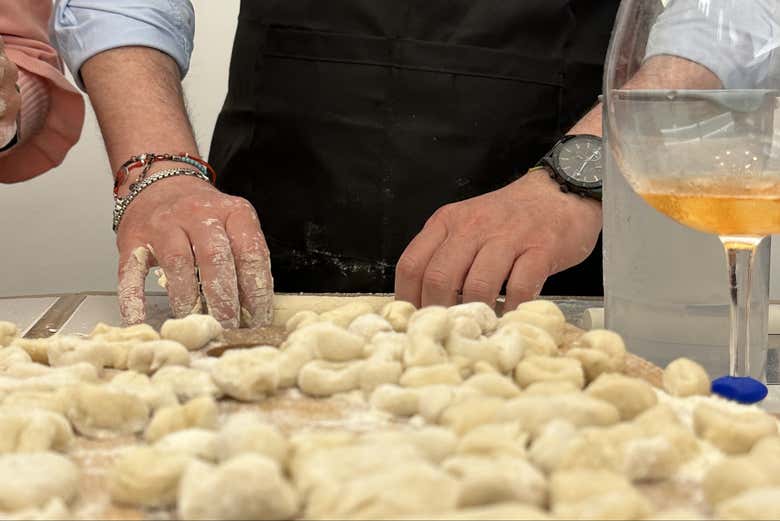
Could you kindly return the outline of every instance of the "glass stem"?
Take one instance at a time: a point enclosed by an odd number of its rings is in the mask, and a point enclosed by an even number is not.
[[[729,376],[744,377],[750,376],[750,343],[749,332],[750,304],[753,268],[756,249],[763,237],[737,236],[721,236],[720,239],[724,246],[726,253],[728,268],[730,304]]]

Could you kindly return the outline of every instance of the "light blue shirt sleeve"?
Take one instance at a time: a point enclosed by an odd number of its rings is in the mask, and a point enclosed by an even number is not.
[[[177,62],[183,78],[188,71],[193,45],[195,22],[194,10],[190,0],[57,0],[51,27],[52,39],[80,87],[84,89],[80,74],[81,67],[85,61],[99,53],[116,48],[130,46],[142,46],[156,49],[171,56]]]
[[[760,88],[777,74],[777,52],[780,45],[780,11],[777,0],[670,0],[664,11],[660,14],[650,33],[645,58],[663,54],[681,57],[705,66],[717,76],[726,88]]]

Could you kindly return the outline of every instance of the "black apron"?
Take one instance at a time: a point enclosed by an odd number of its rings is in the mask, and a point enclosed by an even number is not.
[[[573,123],[593,105],[601,89],[602,66],[618,0],[243,0],[231,63],[229,92],[215,131],[210,158],[219,173],[218,187],[227,193],[245,197],[256,207],[271,252],[276,291],[290,292],[392,292],[395,264],[406,246],[438,207],[503,187],[536,162]],[[545,294],[593,295],[602,293],[600,244],[592,257],[578,267],[549,279]]]

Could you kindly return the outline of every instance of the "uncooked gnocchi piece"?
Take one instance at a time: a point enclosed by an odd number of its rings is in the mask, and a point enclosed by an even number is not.
[[[453,318],[449,336],[457,335],[465,338],[474,340],[479,339],[482,335],[482,330],[479,323],[473,318],[466,316],[457,316]]]
[[[305,434],[297,437],[295,445],[296,449],[293,457],[290,462],[290,472],[299,493],[311,502],[311,495],[320,489],[332,484],[339,486],[343,483],[386,471],[397,466],[399,462],[425,462],[418,447],[411,443],[405,443],[380,446],[369,443],[361,443],[355,434],[337,431],[328,433],[318,432]]]
[[[459,455],[444,461],[441,467],[459,480],[460,486],[458,501],[458,507],[476,506],[511,501],[516,501],[540,507],[546,502],[547,486],[545,477],[529,463],[522,458],[502,456],[497,458],[471,455]]]
[[[406,367],[433,365],[442,364],[448,361],[447,353],[443,345],[432,337],[427,335],[419,334],[409,334],[409,344],[403,355],[403,362]]]
[[[451,429],[458,434],[462,435],[481,425],[503,421],[496,418],[497,413],[506,402],[499,398],[483,396],[478,397],[467,398],[458,403],[454,403],[446,408],[442,413],[439,420],[440,424]]]
[[[320,317],[323,321],[329,322],[345,330],[354,319],[362,315],[373,313],[373,308],[370,304],[363,302],[351,302],[321,314]]]
[[[558,352],[557,344],[551,335],[543,329],[534,325],[521,322],[517,322],[509,321],[501,326],[490,338],[497,342],[506,343],[509,345],[516,345],[519,339],[521,350],[521,356],[556,356]]]
[[[90,384],[82,383],[67,389],[69,405],[66,414],[76,431],[88,437],[97,438],[133,434],[143,430],[149,418],[149,408],[139,397],[108,386],[101,386]]]
[[[463,386],[477,391],[484,395],[497,397],[507,399],[516,397],[520,395],[520,390],[511,379],[497,373],[488,373],[476,374],[464,382]]]
[[[123,371],[115,376],[110,382],[109,386],[130,394],[136,395],[148,406],[151,411],[156,411],[161,408],[170,406],[179,405],[178,399],[172,387],[167,383],[153,382],[144,374],[138,373],[131,371]]]
[[[2,400],[3,407],[20,409],[32,411],[37,410],[48,411],[64,415],[68,407],[67,394],[64,389],[49,391],[18,391],[10,394]]]
[[[400,385],[404,387],[421,387],[431,385],[458,385],[463,381],[458,368],[452,364],[440,364],[436,365],[413,367],[406,370],[400,378]]]
[[[9,369],[8,374],[0,375],[0,393],[6,394],[23,391],[51,391],[85,382],[93,382],[98,380],[97,373],[94,367],[89,364],[84,363],[62,368],[49,368],[40,364],[21,364],[13,366]],[[28,370],[32,370],[30,376],[22,374]]]
[[[713,466],[705,475],[702,484],[704,495],[710,505],[715,506],[722,502],[749,490],[759,488],[771,486],[774,484],[772,475],[767,473],[754,462],[752,458],[744,456],[726,458]]]
[[[663,373],[663,386],[666,391],[673,396],[684,397],[696,395],[709,395],[711,388],[711,381],[709,376],[704,368],[692,360],[685,358],[679,358],[670,363],[665,369]]]
[[[362,444],[373,445],[381,447],[409,444],[415,447],[424,458],[431,463],[438,464],[454,453],[458,444],[458,439],[454,433],[448,429],[434,426],[426,426],[419,429],[412,430],[371,432],[363,435],[358,442]]]
[[[60,414],[43,410],[28,410],[4,407],[0,409],[0,453],[23,452],[65,451],[73,439],[73,433],[67,420]]]
[[[369,341],[376,334],[382,332],[393,332],[393,327],[385,318],[373,313],[369,313],[355,318],[349,325],[347,329],[350,333],[361,336],[365,341]]]
[[[376,388],[371,395],[370,400],[371,405],[376,409],[401,417],[406,416],[413,416],[419,412],[420,402],[420,394],[416,389],[405,388],[394,385],[389,385],[385,384]]]
[[[292,333],[298,329],[313,324],[322,320],[318,314],[312,311],[304,310],[296,313],[286,321],[285,328],[288,333]]]
[[[358,438],[358,434],[352,431],[338,430],[308,430],[293,433],[290,438],[290,442],[292,447],[292,456],[289,461],[289,466],[293,475],[296,479],[301,471],[312,463],[312,455],[319,454],[325,452],[330,453],[331,449],[341,448],[354,445]],[[299,490],[304,493],[307,492],[299,486]]]
[[[364,361],[342,362],[329,362],[322,360],[313,360],[302,367],[298,376],[298,386],[302,392],[312,396],[330,396],[334,394],[352,391],[360,388],[360,379],[364,365]]]
[[[550,301],[544,300],[536,300],[520,304],[515,310],[505,313],[499,321],[499,327],[503,326],[511,322],[518,322],[532,325],[542,329],[550,335],[557,346],[561,344],[563,337],[563,333],[566,322],[565,317],[557,305]]]
[[[196,397],[207,395],[216,399],[220,398],[223,394],[219,387],[214,383],[210,373],[192,368],[177,366],[166,366],[157,371],[151,378],[151,382],[155,384],[168,384],[180,401],[188,401]]]
[[[218,460],[217,451],[217,433],[213,430],[197,428],[192,428],[173,432],[159,439],[153,446],[157,449],[166,452],[176,452],[199,458],[211,462],[215,462]]]
[[[426,514],[425,519],[429,521],[486,521],[503,520],[526,521],[544,521],[552,519],[544,510],[523,503],[509,502],[462,509],[433,514]],[[419,521],[419,515],[409,515],[395,518],[399,521]]]
[[[769,520],[780,519],[780,503],[777,501],[780,496],[780,487],[775,486],[750,490],[743,493],[719,504],[715,510],[716,519],[733,520]]]
[[[305,336],[314,338],[314,357],[333,362],[343,362],[361,358],[363,354],[363,347],[366,341],[362,336],[348,331],[329,322],[321,322],[299,329],[295,334],[295,339],[300,339]]]
[[[261,420],[255,413],[239,413],[231,416],[219,432],[216,439],[216,453],[219,461],[226,461],[240,454],[247,453],[255,453],[263,455],[277,462],[283,468],[290,450],[290,444],[276,427]]]
[[[613,425],[619,421],[619,412],[612,404],[580,393],[548,396],[523,395],[505,402],[495,414],[495,420],[500,422],[517,420],[528,433],[534,438],[548,422],[557,419],[567,420],[576,427]]]
[[[23,379],[28,379],[32,377],[44,377],[64,381],[68,380],[94,382],[98,381],[98,370],[91,364],[84,362],[80,362],[75,364],[62,367],[51,367],[33,362],[29,363],[13,364],[2,375]],[[56,385],[53,387],[60,387]]]
[[[595,355],[580,358],[586,370],[589,381],[595,380],[602,373],[621,373],[625,366],[626,350],[625,345],[620,335],[612,331],[601,329],[597,329],[586,332],[572,345],[573,349],[589,349],[603,353],[606,357]],[[577,350],[571,356],[577,356]]]
[[[277,391],[279,383],[279,367],[278,362],[280,354],[279,350],[273,347],[256,347],[258,348],[232,350],[223,353],[212,372],[212,377],[215,383],[223,393],[238,400],[250,402],[261,400]]]
[[[144,433],[144,440],[152,443],[173,432],[194,428],[214,429],[217,424],[218,410],[216,402],[209,396],[201,396],[190,401],[185,404],[162,408],[154,414]]]
[[[777,422],[773,417],[762,411],[756,409],[737,412],[716,407],[702,402],[693,411],[694,429],[697,435],[714,445],[722,451],[728,454],[742,454],[748,452],[762,438],[778,434]]]
[[[584,468],[610,470],[622,474],[634,481],[651,480],[659,480],[670,478],[680,466],[690,459],[690,454],[686,449],[687,444],[696,444],[695,438],[688,430],[680,429],[689,436],[687,442],[674,436],[666,436],[661,432],[646,433],[637,423],[622,423],[610,427],[585,429],[566,447],[557,468],[562,469]],[[681,440],[680,447],[674,444]]]
[[[29,364],[33,362],[28,353],[19,347],[5,347],[0,349],[0,372],[5,373],[11,366],[19,364]]]
[[[160,336],[149,324],[141,324],[125,327],[117,327],[108,325],[104,323],[98,323],[93,329],[89,335],[90,338],[103,340],[109,342],[116,342],[133,341],[142,342],[160,340]]]
[[[283,344],[282,349],[277,360],[279,375],[279,379],[278,388],[283,389],[295,386],[297,383],[298,375],[302,367],[309,362],[315,359],[314,349],[315,345],[315,339],[310,337],[305,337],[292,340]]]
[[[579,361],[583,368],[587,384],[592,382],[602,374],[611,372],[614,365],[613,360],[606,353],[594,349],[582,348],[570,348],[563,356],[573,358]]]
[[[455,509],[458,491],[458,482],[441,470],[423,461],[403,461],[379,472],[352,475],[349,480],[326,483],[313,491],[309,498],[303,517],[307,519],[327,518],[332,519],[389,519],[413,513],[424,519],[428,513]]]
[[[190,350],[197,350],[202,348],[211,341],[217,338],[222,333],[223,329],[220,323],[213,317],[209,315],[198,314],[194,314],[180,319],[169,319],[164,322],[160,331],[160,335],[163,339],[176,341],[183,345]]]
[[[527,339],[522,333],[518,324],[511,324],[508,326],[502,327],[488,337],[491,343],[497,347],[498,353],[498,367],[502,373],[507,373],[512,372],[522,358],[526,350]],[[547,334],[551,347],[546,354],[551,354],[555,352],[556,348],[551,338]]]
[[[459,317],[467,317],[474,320],[480,327],[482,334],[490,334],[496,330],[498,323],[498,319],[493,308],[482,302],[471,302],[448,307],[448,313],[453,321]]]
[[[391,361],[380,358],[370,358],[364,362],[360,376],[360,387],[365,393],[370,393],[379,386],[385,384],[398,384],[403,373],[403,367],[401,363],[396,361]]]
[[[52,367],[69,366],[78,363],[85,362],[91,364],[99,371],[107,367],[122,369],[126,368],[127,354],[127,347],[118,343],[105,342],[98,340],[88,340],[75,337],[64,336],[60,337],[53,337],[47,344],[47,363]]]
[[[127,363],[127,369],[140,373],[148,374],[152,373],[165,366],[189,366],[190,360],[190,355],[187,349],[182,345],[177,342],[166,340],[157,340],[138,344],[129,349]]]
[[[488,364],[498,369],[500,366],[500,347],[488,338],[484,337],[473,339],[461,336],[457,334],[451,333],[444,344],[447,351],[453,359],[458,358],[466,360],[466,366],[472,368],[476,363],[483,362]]]
[[[508,422],[487,424],[476,427],[465,434],[458,443],[457,450],[458,454],[464,454],[488,456],[507,456],[517,458],[525,458],[528,435],[521,427],[519,422]]]
[[[609,402],[617,408],[622,420],[630,420],[656,405],[658,401],[656,393],[650,384],[643,380],[616,373],[604,373],[588,386],[585,392],[590,396]]]
[[[576,427],[566,420],[553,420],[546,424],[531,445],[528,454],[529,460],[535,465],[546,473],[549,474],[559,467],[566,450],[577,436],[578,432]]]
[[[40,508],[45,506],[52,500],[58,498],[67,503],[74,499],[78,491],[80,474],[78,466],[62,455],[49,452],[38,452],[36,453],[6,454],[0,455],[0,512],[12,512],[28,508]]]
[[[430,306],[418,310],[410,317],[407,326],[407,334],[411,336],[418,335],[426,336],[438,342],[443,342],[449,334],[451,327],[451,320],[446,307],[439,306]]]
[[[528,395],[549,396],[576,393],[579,393],[581,389],[570,381],[541,381],[532,384],[525,388],[523,394]]]
[[[16,325],[13,323],[5,321],[0,321],[0,347],[9,346],[19,335],[19,331]]]
[[[17,347],[28,353],[34,363],[48,364],[48,346],[59,337],[53,337],[41,339],[28,339],[19,337],[12,339],[8,347]]]
[[[627,520],[644,519],[654,511],[648,500],[621,475],[602,470],[570,470],[553,473],[549,483],[550,503],[553,514],[560,519],[620,519]]]
[[[571,383],[580,389],[584,386],[584,375],[581,364],[577,360],[563,357],[558,358],[539,356],[530,356],[523,359],[517,366],[515,370],[515,380],[520,386],[524,388],[538,382],[549,381],[563,381]]]
[[[390,332],[385,333],[381,332],[374,336],[370,342],[364,345],[363,354],[365,358],[380,359],[396,361],[400,361],[410,344],[407,335],[402,333]]]
[[[648,521],[704,521],[709,519],[699,512],[685,508],[674,508],[663,510],[654,514],[649,517],[645,518]]]
[[[216,466],[196,461],[190,463],[180,481],[178,492],[177,513],[179,519],[208,520],[256,519],[261,520],[284,520],[293,518],[299,510],[299,498],[292,486],[285,480],[277,463],[261,454],[245,453]]]
[[[384,305],[379,314],[388,321],[396,332],[405,332],[406,330],[409,319],[417,310],[413,304],[403,301],[393,301]]]
[[[3,519],[6,521],[44,521],[68,519],[73,519],[72,515],[69,511],[67,505],[59,498],[55,498],[38,507],[26,508],[21,510],[17,510],[12,513],[3,513]]]
[[[417,409],[413,414],[419,413],[428,423],[437,423],[443,411],[456,400],[456,387],[440,385],[418,388],[418,394]]]
[[[117,459],[108,476],[108,491],[113,501],[122,504],[145,507],[156,508],[171,506],[176,502],[179,481],[187,466],[193,460],[192,456],[175,450],[171,451],[149,446],[130,449]]]

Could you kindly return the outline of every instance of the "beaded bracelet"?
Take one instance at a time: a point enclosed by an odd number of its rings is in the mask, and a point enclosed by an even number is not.
[[[115,202],[113,212],[112,230],[116,232],[127,208],[130,204],[145,188],[158,181],[167,178],[177,176],[193,176],[210,183],[209,177],[201,171],[187,168],[181,168],[179,169],[172,169],[162,170],[142,180],[133,183],[130,187],[130,192],[125,197],[115,197]]]
[[[206,161],[198,157],[186,153],[178,154],[167,154],[145,153],[137,156],[133,156],[120,167],[115,176],[114,187],[114,197],[117,197],[119,188],[125,181],[132,170],[143,167],[143,171],[134,184],[143,181],[148,174],[153,164],[158,161],[167,161],[183,163],[195,168],[203,174],[210,183],[214,184],[216,181],[216,172]]]

